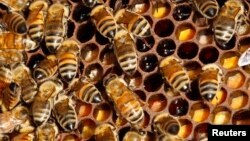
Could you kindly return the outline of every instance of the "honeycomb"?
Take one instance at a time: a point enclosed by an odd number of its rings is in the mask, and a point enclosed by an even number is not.
[[[206,132],[208,124],[249,124],[250,114],[249,108],[250,77],[250,66],[238,67],[237,62],[240,56],[250,45],[250,35],[246,34],[241,36],[235,35],[229,43],[222,47],[215,42],[212,30],[210,24],[206,24],[206,20],[200,15],[186,2],[175,4],[167,1],[164,5],[160,5],[159,14],[154,10],[152,3],[148,0],[142,0],[145,4],[144,9],[140,13],[150,22],[151,26],[152,36],[143,39],[136,39],[137,54],[139,58],[138,71],[132,76],[128,76],[124,74],[116,60],[113,50],[112,44],[98,32],[89,15],[92,9],[84,6],[81,0],[68,0],[71,6],[71,10],[68,25],[67,38],[77,40],[81,45],[79,56],[81,61],[79,66],[81,75],[91,78],[93,84],[101,91],[104,101],[97,104],[88,104],[77,100],[75,108],[78,116],[79,123],[76,131],[71,133],[61,131],[58,137],[59,141],[67,141],[94,140],[94,131],[97,126],[104,123],[111,123],[117,126],[117,131],[119,135],[119,139],[122,140],[126,132],[130,130],[130,124],[123,120],[119,121],[118,117],[105,92],[105,88],[102,84],[103,77],[112,72],[123,78],[128,84],[143,103],[143,108],[145,115],[143,126],[144,129],[154,136],[152,124],[154,117],[162,113],[168,113],[173,116],[177,117],[185,131],[184,133],[180,133],[184,138],[184,140],[197,140],[198,135]],[[184,65],[188,72],[192,81],[192,92],[182,95],[176,94],[168,90],[171,87],[166,83],[161,74],[158,66],[160,61],[164,58],[172,55],[183,61]],[[210,103],[204,102],[199,93],[197,86],[197,76],[201,71],[202,66],[211,63],[217,63],[223,72],[223,77],[222,90],[216,94],[217,98]],[[33,70],[37,63],[50,54],[47,50],[43,41],[40,48],[32,52],[26,52],[27,56],[26,64]],[[115,0],[109,0],[104,3],[113,9]],[[140,1],[124,1],[122,1],[126,4]],[[218,4],[222,5],[226,0],[220,0]],[[246,1],[247,10],[249,9],[250,3]]]

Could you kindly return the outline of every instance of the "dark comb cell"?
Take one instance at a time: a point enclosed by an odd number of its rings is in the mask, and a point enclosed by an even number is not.
[[[80,4],[76,6],[73,12],[73,18],[76,22],[80,23],[89,19],[90,17],[91,8],[86,7],[82,4]]]
[[[140,61],[139,65],[142,70],[148,72],[153,71],[157,65],[157,63],[158,61],[156,56],[152,54],[144,56],[143,56],[141,60]]]
[[[155,41],[153,37],[151,36],[150,36],[146,38],[140,38],[136,39],[136,42],[137,50],[141,52],[146,52],[151,49],[154,45]]]
[[[199,57],[200,61],[205,64],[212,63],[213,63],[218,59],[219,53],[217,49],[213,47],[207,47],[203,49],[202,50],[199,55]]]
[[[198,51],[198,47],[195,43],[189,42],[185,42],[187,43],[184,43],[180,45],[178,50],[177,53],[180,58],[185,59],[191,59],[195,57],[197,55]]]
[[[173,100],[169,106],[169,113],[174,116],[183,116],[187,114],[189,105],[188,106],[188,102],[185,100],[180,98],[178,99]]]
[[[190,17],[192,10],[190,6],[186,5],[182,5],[178,6],[174,9],[173,14],[173,18],[177,21],[182,21],[188,19]]]
[[[160,41],[157,47],[157,52],[159,55],[164,57],[172,55],[175,51],[176,47],[176,46],[175,42],[171,39],[165,39],[161,41]]]

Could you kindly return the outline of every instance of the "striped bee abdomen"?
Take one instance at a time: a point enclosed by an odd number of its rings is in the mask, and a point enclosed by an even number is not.
[[[13,83],[10,83],[9,87],[8,87],[3,90],[3,103],[4,105],[7,110],[11,110],[20,102],[21,90],[20,86],[19,86],[16,84],[12,82]]]
[[[20,85],[22,89],[21,96],[22,100],[26,103],[30,103],[33,102],[33,101],[35,97],[38,92],[38,88],[37,84],[33,78],[31,77],[28,78],[23,80],[22,81],[21,85]]]
[[[37,96],[35,100],[32,104],[32,111],[34,123],[38,126],[42,124],[48,120],[50,116],[51,112],[52,106],[51,100],[43,100],[42,98],[38,97]]]
[[[58,48],[62,43],[64,39],[64,31],[63,27],[59,25],[56,23],[51,23],[46,26],[47,29],[45,33],[45,40],[47,49],[52,53],[55,53]]]
[[[73,108],[74,107],[70,107],[70,109],[68,109],[68,112],[64,114],[59,114],[57,115],[57,119],[62,128],[63,128],[67,131],[71,131],[75,129],[77,123],[76,114]]]
[[[80,88],[79,92],[76,92],[76,96],[81,100],[88,103],[100,103],[102,100],[101,94],[97,88],[92,84],[88,83],[86,83]]]
[[[7,28],[11,31],[16,32],[14,33],[25,34],[27,31],[27,27],[26,22],[23,16],[16,12],[12,12],[10,13],[4,14],[3,18],[3,22],[5,22],[7,26]]]
[[[198,12],[200,12],[200,14],[202,14],[205,18],[210,19],[212,19],[216,17],[218,13],[219,10],[219,6],[216,0],[211,0],[205,1],[207,0],[203,1],[205,0],[193,0],[195,6]]]

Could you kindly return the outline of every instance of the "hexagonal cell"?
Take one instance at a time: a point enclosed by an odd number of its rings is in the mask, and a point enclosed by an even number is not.
[[[81,3],[79,3],[74,9],[72,16],[73,20],[74,20],[78,23],[80,23],[89,19],[90,17],[91,8],[86,7]]]
[[[180,129],[178,133],[178,136],[182,138],[186,138],[191,134],[193,127],[193,126],[192,122],[187,119],[179,119],[180,125],[181,125]]]
[[[173,33],[174,29],[175,28],[173,23],[172,21],[168,19],[163,19],[165,20],[161,20],[156,23],[154,30],[156,34],[160,37],[164,37],[169,36]]]
[[[194,130],[193,137],[195,141],[208,140],[208,132],[207,131],[208,127],[208,123],[203,123],[196,125],[196,126]]]
[[[224,50],[228,50],[233,49],[236,43],[236,38],[234,35],[229,42],[225,44],[220,44],[216,42],[216,44],[220,49]]]
[[[139,90],[135,90],[134,92],[140,99],[141,100],[145,102],[146,100],[146,95],[144,91]]]
[[[226,99],[227,97],[227,92],[225,88],[221,88],[221,89],[222,90],[218,91],[217,92],[214,99],[210,102],[212,105],[219,105],[223,103]]]
[[[247,105],[249,96],[248,95],[248,94],[243,91],[239,90],[235,90],[237,91],[234,91],[230,94],[229,99],[229,104],[232,109],[240,109]]]
[[[91,138],[94,134],[95,129],[97,126],[95,122],[93,120],[89,119],[84,119],[80,121],[78,125],[78,129],[82,138],[87,140],[87,139]]]
[[[127,83],[130,88],[133,89],[137,88],[141,85],[142,81],[142,76],[140,72],[139,74],[138,70],[133,76],[128,76],[127,74],[124,78],[124,79]]]
[[[219,106],[221,107],[216,107],[212,112],[211,117],[212,123],[218,125],[228,124],[230,122],[231,116],[231,111],[227,108],[223,106]]]
[[[64,137],[59,141],[81,141],[80,136],[79,138],[76,134],[70,133],[69,134],[65,134]]]
[[[99,33],[101,32],[96,32],[95,37],[98,44],[103,45],[110,43],[109,39],[104,37],[104,36]]]
[[[199,54],[199,59],[202,63],[206,64],[213,63],[218,59],[219,55],[219,51],[214,47],[206,47],[202,49]]]
[[[149,125],[150,121],[150,116],[145,110],[144,113],[144,118],[141,124],[142,124],[141,127],[141,128],[145,128]]]
[[[199,63],[196,61],[191,61],[184,63],[184,67],[186,70],[190,79],[193,80],[197,78],[198,74],[200,74],[201,70],[202,71],[200,63]]]
[[[149,54],[144,56],[143,56],[139,62],[139,65],[142,70],[146,72],[150,72],[154,70],[156,67],[158,63],[158,61],[157,57],[153,54]]]
[[[209,106],[203,103],[204,102],[198,102],[200,103],[196,103],[192,105],[190,110],[189,114],[193,121],[198,122],[202,122],[206,120],[209,116],[210,112],[210,110]]]
[[[250,117],[250,111],[248,110],[241,110],[239,111],[234,113],[233,117],[232,118],[232,123],[236,125],[250,125],[250,119],[249,121]]]
[[[81,48],[80,55],[81,59],[82,59],[87,62],[90,62],[94,60],[98,57],[99,51],[99,50],[98,46],[94,43],[90,43],[85,45]]]
[[[68,27],[67,34],[67,38],[69,38],[73,36],[75,28],[75,26],[74,22],[70,21],[68,21]]]
[[[166,108],[167,104],[167,100],[165,96],[162,94],[155,94],[151,96],[150,96],[147,103],[149,104],[149,108],[153,111],[155,112],[159,112]]]
[[[27,62],[27,66],[31,69],[32,72],[33,70],[39,63],[40,62],[46,58],[41,54],[38,53],[38,54],[31,56],[31,59],[30,57],[28,64]]]
[[[149,0],[141,0],[137,2],[134,2],[134,4],[131,4],[131,7],[133,11],[139,14],[142,14],[148,11],[150,5]]]
[[[110,65],[115,63],[116,61],[116,57],[113,50],[113,45],[111,44],[107,44],[109,45],[106,45],[104,49],[101,51],[100,56],[100,61],[101,61],[103,65]]]
[[[189,105],[187,101],[185,99],[179,98],[177,99],[176,99],[172,101],[171,102],[168,108],[169,108],[169,113],[174,116],[183,116],[187,114]]]
[[[98,105],[94,108],[93,115],[94,119],[98,121],[103,121],[101,122],[105,121],[111,116],[112,112],[112,111],[109,105],[105,103]]]
[[[175,20],[177,21],[181,21],[185,20],[189,18],[192,12],[192,8],[188,5],[177,5],[174,9],[173,11],[173,15],[172,15]]]
[[[225,76],[225,80],[227,87],[234,89],[236,89],[240,87],[244,84],[245,80],[245,76],[244,75],[241,71],[236,70],[234,71],[228,72]]]
[[[78,27],[77,34],[77,39],[82,43],[89,41],[94,35],[96,30],[95,27],[95,25],[91,22],[87,22],[83,24],[82,24]]]
[[[85,103],[77,101],[75,110],[76,110],[78,117],[81,118],[87,116],[91,113],[92,109],[92,105],[90,104]]]
[[[213,42],[214,35],[212,30],[210,29],[202,29],[204,30],[200,30],[197,35],[196,37],[199,43],[202,45],[212,44]]]
[[[144,82],[144,86],[145,90],[149,92],[153,92],[159,90],[163,83],[163,79],[161,75],[162,74],[157,73],[153,73],[155,74],[152,74],[145,78]],[[155,83],[156,82],[158,83]]]
[[[159,42],[156,50],[159,55],[163,57],[169,56],[173,54],[174,54],[176,47],[176,46],[175,42],[171,39],[164,39]]]
[[[239,40],[238,49],[239,52],[242,53],[244,52],[249,48],[250,44],[249,39],[250,41],[250,37],[247,37],[243,38]]]
[[[192,24],[188,23],[184,23],[182,24],[178,26],[177,26],[175,34],[176,38],[181,41],[186,41],[192,39],[193,39],[194,35],[195,37],[196,31]]]
[[[231,51],[224,53],[220,58],[220,63],[223,68],[228,69],[232,69],[238,67],[238,60],[240,56],[241,55],[237,52],[233,51]]]
[[[182,59],[191,59],[195,57],[197,55],[199,48],[200,47],[196,46],[198,45],[192,42],[184,42],[186,43],[182,43],[179,47],[177,51],[178,56]]]
[[[151,14],[152,14],[154,18],[162,18],[167,16],[170,12],[171,8],[169,4],[167,2],[163,4],[164,3],[159,2],[152,7],[152,10]]]
[[[136,46],[138,51],[142,52],[146,52],[151,49],[154,45],[155,41],[153,37],[154,36],[148,36],[150,37],[142,38],[137,38],[136,41]]]
[[[97,63],[93,64],[92,64],[86,67],[85,73],[85,77],[86,76],[92,81],[96,82],[100,80],[102,78],[103,74],[103,69],[101,65]]]

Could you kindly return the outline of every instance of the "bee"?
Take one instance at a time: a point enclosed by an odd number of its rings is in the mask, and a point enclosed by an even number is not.
[[[31,39],[32,40],[36,42],[38,45],[41,42],[44,36],[44,32],[45,20],[48,8],[48,2],[47,4],[46,0],[38,0],[33,2],[32,2],[30,6],[29,7],[30,12],[29,13],[27,20],[28,29],[28,33]]]
[[[76,77],[78,69],[78,65],[79,61],[78,59],[79,49],[80,48],[78,43],[74,40],[72,40],[68,39],[63,42],[61,47],[59,48],[57,52],[58,64],[58,69],[59,73],[64,81],[68,83],[69,83]]]
[[[124,72],[128,75],[134,75],[137,70],[138,61],[138,57],[136,51],[136,46],[134,40],[127,30],[123,29],[124,28],[119,28],[119,30],[115,36],[114,39],[114,53],[117,59],[119,64]]]
[[[78,121],[76,112],[73,106],[73,102],[71,98],[70,98],[66,95],[64,93],[60,95],[59,94],[55,101],[54,110],[53,108],[54,114],[60,126],[66,131],[71,131],[77,128]]]
[[[0,67],[0,90],[2,91],[4,89],[11,83],[12,79],[12,73],[10,67],[6,66],[7,65],[3,65],[1,66]]]
[[[81,79],[74,84],[72,85],[75,85],[70,87],[72,87],[71,89],[73,90],[71,90],[74,95],[79,99],[84,102],[89,103],[101,103],[99,102],[103,101],[100,91],[91,83],[90,82],[87,77],[82,77]]]
[[[150,141],[148,138],[146,133],[142,132],[139,133],[139,132],[133,130],[131,131],[126,132],[125,137],[124,135],[123,141],[132,141],[130,140],[137,141]]]
[[[14,110],[3,112],[5,113],[0,113],[0,134],[10,133],[20,124],[25,122],[29,117],[29,111],[26,107],[22,106],[18,106],[13,109]]]
[[[21,87],[17,85],[18,84],[11,82],[13,83],[10,83],[8,87],[4,89],[2,93],[3,95],[2,106],[5,107],[1,109],[3,110],[4,109],[7,109],[3,111],[9,110],[8,111],[13,109],[20,101],[21,93]]]
[[[230,41],[236,32],[238,32],[239,28],[239,27],[246,17],[244,15],[245,9],[243,4],[241,1],[227,0],[223,6],[221,8],[218,15],[214,21],[213,26],[214,33],[215,39],[218,44],[223,46]]]
[[[38,91],[38,86],[34,79],[32,77],[29,68],[23,63],[17,63],[12,65],[12,76],[15,83],[21,87],[21,98],[25,103],[29,103],[33,102],[34,98]]]
[[[36,133],[37,141],[54,141],[56,140],[56,136],[57,136],[59,132],[58,128],[53,119],[49,119],[46,123],[40,126],[36,129]]]
[[[49,52],[51,53],[55,53],[58,48],[59,47],[60,47],[66,35],[67,27],[67,20],[69,15],[69,11],[68,7],[62,4],[58,3],[54,3],[49,7],[45,25],[45,40],[46,46]]]
[[[179,121],[170,116],[168,113],[163,113],[158,115],[154,118],[153,125],[155,132],[158,132],[159,134],[163,134],[167,136],[176,136],[177,138],[178,134],[178,133],[180,129],[180,125]]]
[[[181,92],[185,93],[190,91],[190,88],[191,82],[186,69],[182,66],[180,61],[176,58],[173,56],[168,56],[160,62],[160,70],[162,74],[171,87],[178,92],[183,93]]]
[[[220,89],[222,81],[222,76],[223,74],[221,69],[215,64],[208,64],[204,66],[203,66],[202,70],[203,70],[199,77],[199,87],[200,93],[203,98],[208,101],[212,101],[216,94]]]
[[[113,39],[115,37],[117,30],[117,25],[115,20],[109,8],[103,5],[99,5],[97,6],[96,6],[92,9],[91,14],[90,14],[97,29],[100,33],[102,35],[107,38],[109,38]]]
[[[35,97],[34,101],[32,104],[32,109],[33,119],[35,123],[37,126],[41,125],[47,121],[49,119],[53,105],[54,97],[63,89],[63,85],[61,81],[56,79],[57,80],[47,80],[40,84],[38,93]]]
[[[36,45],[35,42],[34,42],[28,38],[25,38],[25,36],[11,32],[5,32],[0,34],[0,50],[7,50],[11,49],[20,50],[24,51],[22,50],[30,51],[36,49]]]
[[[208,19],[212,19],[216,17],[218,15],[219,9],[219,5],[217,1],[215,0],[203,1],[205,0],[193,0],[193,2],[194,6],[201,15]]]
[[[140,102],[133,91],[129,89],[125,81],[121,78],[120,78],[115,74],[110,74],[104,78],[104,85],[106,89],[106,91],[109,97],[114,104],[116,110],[119,115],[123,118],[124,118],[134,126],[137,128],[137,127],[141,125],[141,124],[144,119],[144,113],[142,108],[140,104],[142,104]]]
[[[29,4],[29,0],[0,0],[0,3],[6,6],[7,8],[8,6],[9,11],[21,11],[26,8]]]
[[[105,124],[100,124],[95,130],[94,134],[95,136],[95,140],[98,141],[104,141],[102,140],[109,141],[118,141],[118,135],[116,129],[113,125],[108,123],[103,123]]]
[[[146,18],[145,18],[141,15],[137,13],[127,9],[123,8],[121,8],[115,12],[114,18],[117,24],[121,24],[122,25],[126,28],[127,28],[129,32],[133,34],[134,36],[138,37],[143,38],[151,36],[151,26],[149,22],[148,22]]]
[[[24,133],[20,133],[11,139],[11,141],[33,141],[35,137],[33,132],[29,133],[30,132],[26,132]]]
[[[10,141],[10,139],[9,135],[5,134],[0,134],[0,141]]]
[[[12,64],[20,62],[24,62],[26,58],[25,53],[25,52],[19,50],[11,49],[7,49],[9,50],[3,49],[5,50],[0,50],[0,64]]]
[[[179,138],[175,136],[168,136],[163,134],[159,136],[158,136],[156,141],[184,141],[184,139]],[[201,141],[200,139],[199,141]]]
[[[25,19],[22,15],[16,12],[9,12],[11,13],[7,13],[3,14],[3,19],[2,19],[3,21],[2,22],[6,24],[8,30],[12,32],[14,32],[20,34],[25,34],[27,31],[27,27]]]
[[[101,0],[82,0],[82,1],[84,5],[85,6],[91,8],[92,8],[98,3],[103,3],[103,1]]]
[[[33,72],[33,77],[38,81],[42,81],[53,76],[57,71],[58,66],[57,65],[57,59],[55,55],[48,55],[45,59],[40,62],[39,63],[35,68]]]

